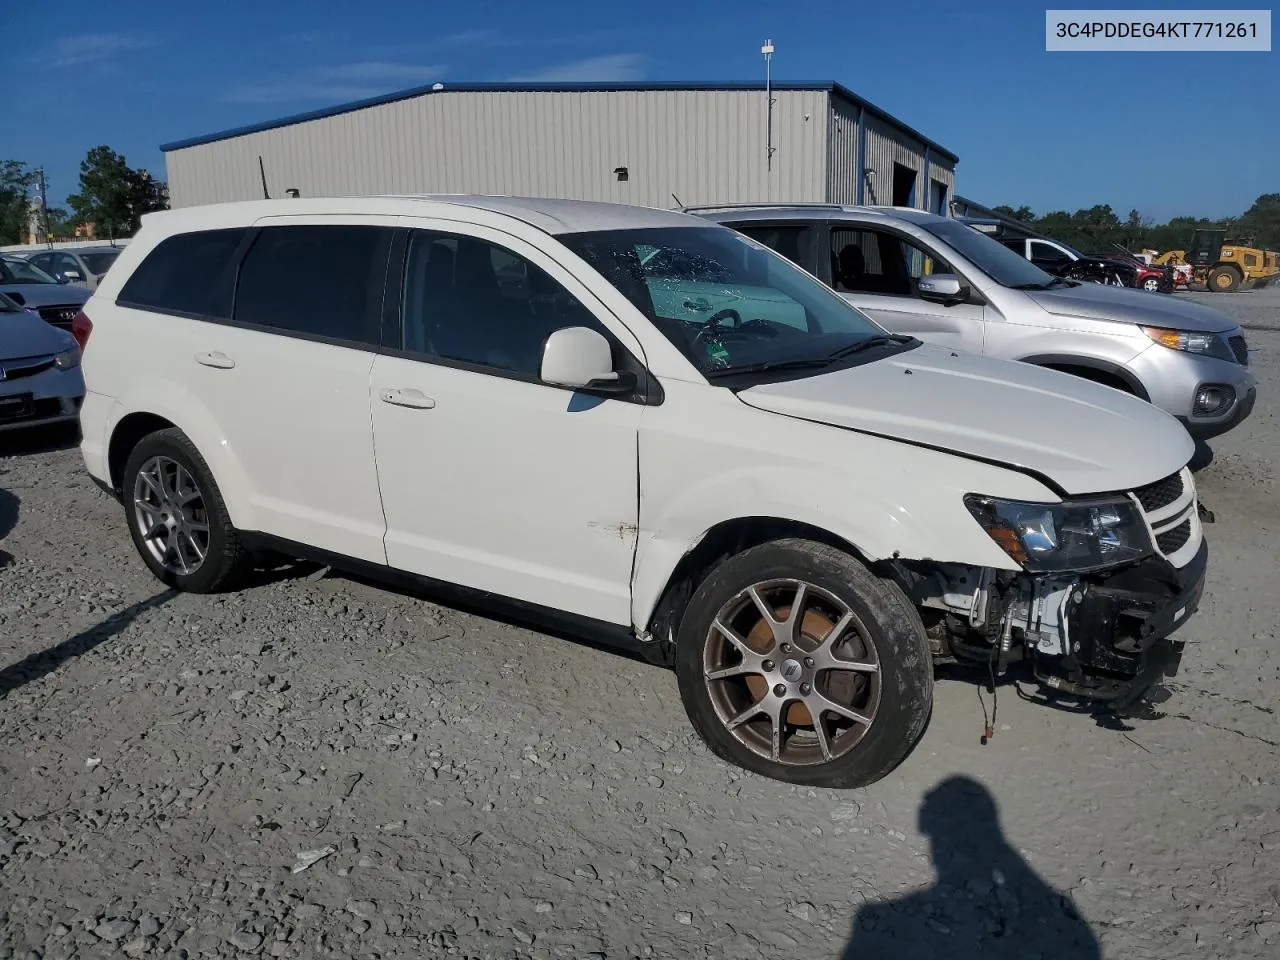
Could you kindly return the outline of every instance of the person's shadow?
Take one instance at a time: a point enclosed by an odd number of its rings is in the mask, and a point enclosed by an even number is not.
[[[1069,898],[1052,888],[1010,847],[999,825],[997,803],[984,786],[968,777],[952,776],[928,793],[919,813],[920,830],[929,838],[938,881],[930,888],[889,901],[867,902],[854,917],[851,939],[842,956],[846,960],[1013,960],[1101,960],[1100,944]]]

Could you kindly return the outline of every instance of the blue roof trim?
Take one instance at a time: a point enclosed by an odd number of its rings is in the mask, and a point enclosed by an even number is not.
[[[438,91],[430,84],[267,121],[162,144],[159,149],[165,153],[342,114],[430,94],[441,94],[465,92],[593,92],[648,91],[764,91],[760,83],[738,82],[691,81],[684,82],[469,83],[465,84],[444,84]],[[898,128],[953,163],[959,162],[957,156],[837,82],[774,84],[774,91],[825,91],[837,95]]]

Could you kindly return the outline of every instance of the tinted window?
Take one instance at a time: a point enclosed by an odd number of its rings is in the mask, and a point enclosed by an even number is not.
[[[406,270],[404,304],[404,349],[448,360],[471,363],[534,378],[539,374],[543,344],[550,332],[572,326],[587,326],[613,340],[594,315],[569,292],[537,266],[505,248],[477,239],[416,230],[411,240]],[[615,344],[615,362],[620,362],[619,347]]]
[[[236,290],[234,319],[238,322],[314,336],[379,345],[379,321],[391,229],[371,226],[272,226],[262,229],[242,263]]]
[[[811,270],[803,242],[806,228],[802,226],[788,225],[755,225],[736,227],[739,231],[780,254],[803,268]]]
[[[636,306],[693,363],[708,376],[763,373],[756,365],[805,361],[811,372],[846,359],[844,348],[882,334],[881,328],[815,278],[772,250],[732,229],[711,226],[657,228],[565,234],[558,239],[579,254]],[[672,269],[661,276],[645,266],[657,258]]]
[[[1055,265],[1070,262],[1071,258],[1064,252],[1049,244],[1037,241],[1031,241],[1031,260],[1049,263]]]
[[[231,315],[234,274],[234,255],[246,231],[238,228],[188,233],[170,237],[158,244],[146,257],[125,283],[116,302],[120,304],[192,316],[225,319]]]
[[[92,273],[98,276],[103,276],[119,256],[119,250],[113,250],[108,252],[88,252],[81,254],[81,258]]]

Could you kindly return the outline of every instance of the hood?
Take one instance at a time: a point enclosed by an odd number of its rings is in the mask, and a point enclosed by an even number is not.
[[[27,283],[0,284],[0,291],[23,305],[33,307],[41,307],[57,305],[83,305],[93,293],[85,288],[69,284]]]
[[[50,355],[69,349],[75,345],[75,339],[70,334],[47,323],[37,315],[28,310],[15,312],[0,312],[0,361]]]
[[[1089,283],[1082,283],[1074,287],[1057,287],[1047,290],[1026,291],[1038,304],[1051,314],[1122,322],[1196,332],[1223,332],[1237,328],[1237,322],[1219,311],[1187,299],[1155,294],[1144,290]]]
[[[1126,490],[1152,483],[1180,470],[1192,457],[1195,445],[1183,426],[1169,414],[1131,395],[1072,376],[1022,363],[964,354],[926,345],[884,360],[803,379],[754,386],[737,394],[742,401],[759,409],[898,439],[1034,471],[1072,495]]]

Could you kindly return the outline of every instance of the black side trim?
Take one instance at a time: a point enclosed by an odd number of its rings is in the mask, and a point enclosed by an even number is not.
[[[1043,354],[1019,358],[1023,362],[1041,366],[1052,365],[1063,365],[1095,370],[1112,375],[1126,384],[1142,400],[1150,402],[1150,395],[1142,383],[1129,371],[1123,367],[1105,360],[1075,355]]]
[[[1062,499],[1068,499],[1071,495],[1049,477],[1031,468],[927,443],[885,433],[833,424],[823,421],[782,413],[782,416],[817,424],[920,448],[934,451],[975,462],[981,463],[1024,474],[1041,483]],[[774,412],[755,407],[766,412]]]
[[[312,561],[362,577],[438,598],[450,605],[487,617],[504,619],[534,626],[558,634],[642,656],[651,654],[652,646],[639,640],[630,628],[459,585],[414,574],[387,566],[353,558],[260,532],[240,532],[242,544],[253,550],[269,550],[294,558]]]
[[[410,236],[408,229],[396,229],[388,255],[388,264],[383,289],[381,324],[381,353],[388,353],[400,350],[403,342],[402,323],[402,311],[404,276]]]

